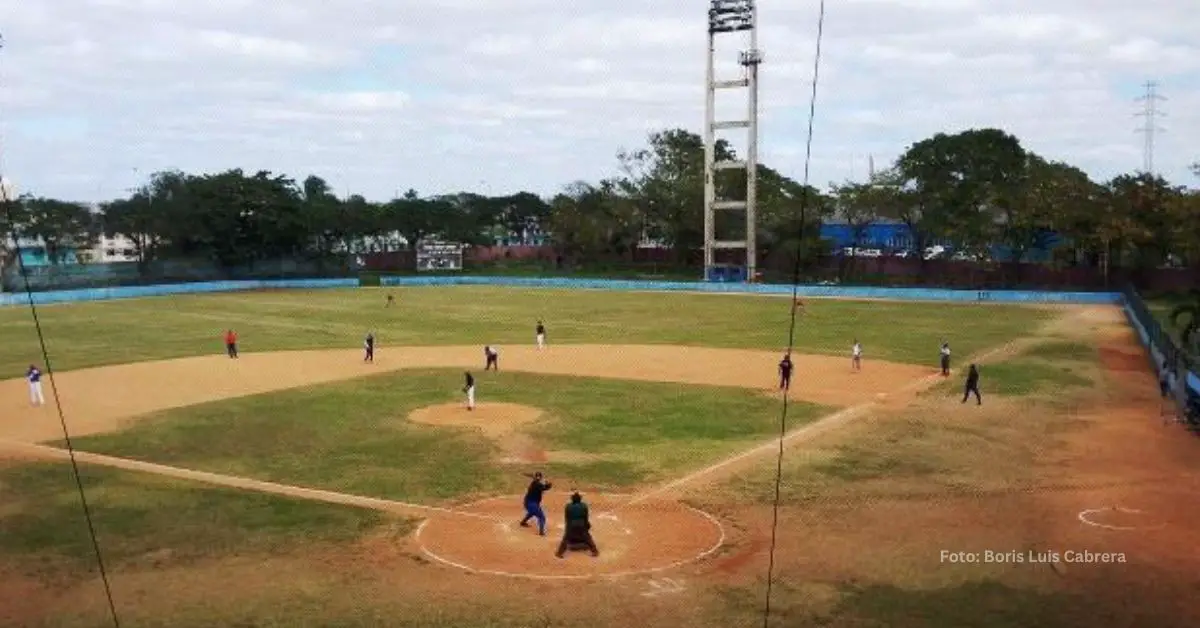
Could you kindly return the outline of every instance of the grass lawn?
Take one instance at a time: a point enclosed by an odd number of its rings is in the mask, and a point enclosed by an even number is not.
[[[984,405],[977,407],[972,397],[965,406],[960,404],[962,383],[958,377],[924,392],[917,404],[904,410],[880,413],[839,431],[834,437],[807,448],[804,455],[787,458],[783,472],[783,499],[806,501],[852,490],[855,494],[900,497],[907,495],[924,496],[936,493],[1001,490],[1028,482],[1034,462],[1066,431],[1078,426],[1080,421],[1061,409],[1090,393],[1098,375],[1098,352],[1088,344],[1066,341],[1049,341],[1031,346],[1021,355],[980,368]],[[740,481],[738,491],[752,501],[771,502],[774,496],[774,466],[762,466]]]
[[[438,369],[383,374],[345,382],[222,401],[163,412],[121,432],[75,439],[79,449],[196,469],[406,501],[439,501],[484,492],[493,494],[518,491],[524,481],[513,468],[496,462],[495,444],[473,429],[410,424],[404,419],[410,411],[427,405],[461,401],[455,389],[459,371]],[[547,410],[549,419],[529,428],[534,439],[543,449],[583,451],[600,457],[586,462],[552,462],[545,465],[547,474],[581,484],[609,488],[635,487],[702,464],[774,433],[778,401],[752,391],[727,388],[600,380],[515,373],[489,374],[487,401],[521,403]],[[831,410],[814,404],[793,404],[797,426]]]
[[[772,606],[772,626],[836,626],[882,628],[1024,628],[1032,626],[1084,626],[1103,625],[1104,614],[1093,602],[1081,596],[1018,586],[992,580],[978,581],[929,590],[905,589],[889,585],[839,585],[792,583],[786,577],[775,583],[776,591]],[[728,614],[743,618],[761,614],[762,584],[755,587],[722,589],[718,596]]]
[[[111,567],[158,565],[179,565],[206,558],[231,555],[267,555],[292,551],[298,543],[345,542],[384,525],[396,526],[398,534],[405,534],[416,522],[373,511],[208,486],[139,473],[81,465],[81,476],[106,562]],[[6,560],[52,576],[91,577],[96,561],[70,465],[62,463],[34,463],[5,468],[0,474],[0,552]]]
[[[196,295],[43,306],[38,311],[53,366],[57,370],[222,352],[222,332],[231,326],[240,332],[243,351],[358,346],[367,330],[374,330],[382,345],[517,344],[530,343],[537,318],[545,319],[551,343],[655,343],[778,350],[787,344],[790,307],[785,298],[711,294],[643,293],[463,286],[449,287],[252,292]],[[795,345],[803,352],[844,355],[856,337],[873,358],[921,364],[935,359],[940,342],[949,340],[959,356],[1008,342],[1053,316],[1055,312],[1018,306],[934,303],[858,302],[813,299],[798,326]],[[30,362],[41,362],[41,352],[30,311],[23,307],[0,308],[0,372],[18,376]],[[383,308],[387,291],[397,295],[398,307]]]

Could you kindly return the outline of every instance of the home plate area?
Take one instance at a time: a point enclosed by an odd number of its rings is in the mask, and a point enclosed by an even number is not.
[[[474,572],[515,577],[561,578],[613,577],[660,571],[700,560],[718,550],[724,541],[724,531],[718,521],[706,513],[677,502],[667,501],[631,502],[629,496],[581,493],[590,510],[591,532],[601,554],[595,558],[586,551],[569,551],[562,560],[554,556],[564,532],[563,510],[569,498],[569,492],[546,496],[542,505],[547,517],[546,536],[539,536],[535,520],[531,519],[529,527],[521,527],[519,523],[524,514],[521,496],[491,498],[463,507],[454,514],[438,515],[423,522],[414,536],[424,554],[435,562]]]

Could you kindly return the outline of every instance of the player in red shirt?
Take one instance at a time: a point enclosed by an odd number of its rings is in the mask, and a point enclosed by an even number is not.
[[[236,332],[229,328],[225,334],[225,342],[228,354],[231,359],[238,359],[237,338],[238,338]]]

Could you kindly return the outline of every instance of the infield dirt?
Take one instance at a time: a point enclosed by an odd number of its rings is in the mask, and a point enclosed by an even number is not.
[[[1200,464],[1195,439],[1159,419],[1160,401],[1143,352],[1117,308],[1074,308],[1052,331],[1098,345],[1105,377],[1087,403],[1040,409],[1048,420],[1078,420],[1081,424],[1039,455],[1027,485],[970,493],[863,495],[851,487],[781,506],[775,558],[780,625],[912,625],[921,608],[905,618],[873,616],[870,609],[838,610],[848,584],[896,587],[918,597],[989,578],[1046,592],[1083,596],[1069,616],[1024,625],[1200,626],[1192,595],[1197,585]],[[463,592],[470,590],[481,615],[520,610],[531,595],[554,601],[551,617],[594,617],[593,625],[757,625],[773,515],[769,505],[738,495],[738,486],[705,479],[692,503],[720,519],[719,528],[678,502],[662,499],[643,512],[623,511],[627,497],[588,496],[596,513],[615,512],[617,519],[598,519],[599,560],[580,553],[558,562],[552,557],[556,534],[543,538],[514,525],[522,514],[518,496],[490,499],[462,507],[463,514],[431,514],[421,532],[401,539],[381,534],[345,547],[313,547],[260,564],[226,558],[169,571],[124,572],[118,579],[122,602],[150,612],[188,606],[252,604],[255,599],[305,596],[353,582],[354,598],[332,596],[331,608],[367,600],[394,609],[462,606]],[[83,434],[117,429],[139,415],[163,409],[406,368],[449,367],[479,370],[483,354],[479,347],[382,348],[374,365],[363,365],[358,350],[247,354],[237,361],[215,356],[69,372],[56,376],[72,432]],[[733,386],[772,391],[778,353],[654,346],[614,347],[553,346],[543,353],[527,347],[501,348],[501,369],[527,372]],[[869,362],[862,374],[852,374],[844,357],[794,356],[799,371],[791,396],[828,405],[854,406],[891,393],[882,411],[913,404],[939,420],[962,418],[957,401],[894,393],[933,372],[932,368]],[[1127,562],[1057,565],[948,565],[938,557],[941,550],[988,550],[1120,552]],[[0,438],[33,442],[61,437],[52,408],[28,409],[23,380],[0,383]],[[61,604],[102,611],[93,581],[59,592],[16,575],[3,574],[1,595],[18,595],[28,610]],[[619,573],[684,562],[668,571],[594,582],[585,589],[568,580],[536,583],[450,569],[427,575],[439,559],[481,570],[557,576]],[[537,409],[496,407],[496,425],[484,432],[501,444],[538,420]],[[465,425],[465,419],[448,406],[411,419],[439,425]],[[712,616],[713,601],[732,593],[747,592],[749,603]],[[998,404],[966,421],[1000,421],[1023,406]],[[813,444],[842,443],[847,435],[830,428],[812,432]],[[500,446],[512,455],[536,455],[536,443]],[[1092,520],[1111,527],[1092,526],[1078,517],[1085,510],[1099,510]],[[554,521],[561,502],[547,502],[547,515]],[[722,537],[724,545],[709,556],[706,548]]]

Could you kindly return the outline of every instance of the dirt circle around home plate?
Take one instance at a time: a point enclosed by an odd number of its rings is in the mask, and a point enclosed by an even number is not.
[[[437,516],[426,520],[417,529],[414,538],[424,555],[435,562],[477,573],[535,579],[581,579],[603,577],[611,578],[663,571],[702,560],[718,551],[725,542],[725,532],[719,521],[707,513],[678,502],[668,501],[632,502],[630,496],[582,493],[591,513],[592,534],[601,554],[595,558],[586,551],[568,551],[561,560],[554,555],[563,534],[563,508],[569,499],[571,488],[555,486],[542,503],[548,523],[545,537],[539,535],[535,519],[525,528],[518,524],[524,513],[521,496],[487,498],[460,509],[458,514]]]

